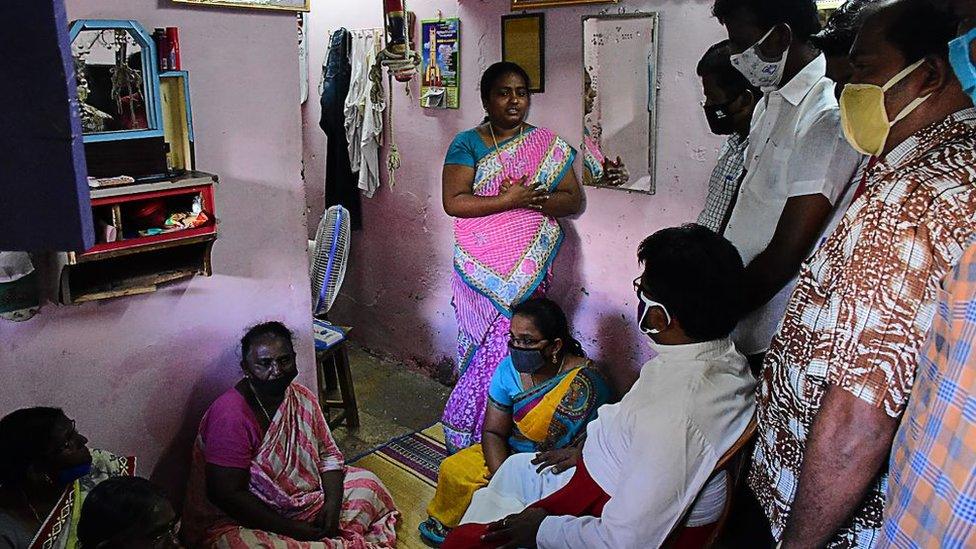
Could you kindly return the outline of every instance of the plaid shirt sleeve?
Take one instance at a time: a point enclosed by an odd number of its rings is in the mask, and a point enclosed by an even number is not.
[[[847,266],[841,270],[833,305],[838,310],[838,319],[828,356],[827,380],[872,405],[883,409],[890,417],[898,417],[905,408],[914,378],[918,354],[933,319],[938,285],[962,253],[963,243],[958,241],[972,233],[971,224],[976,217],[976,204],[970,186],[960,188],[957,183],[948,182],[943,187],[933,182],[934,198],[927,192],[900,203],[880,201],[862,211],[863,220]],[[905,192],[913,193],[913,185],[899,185]],[[939,189],[950,189],[939,195]]]
[[[911,400],[893,445],[883,533],[889,546],[952,547],[976,547],[976,473],[973,468],[976,458],[976,369],[973,345],[976,341],[976,246],[971,246],[947,281],[945,290],[941,291],[936,318],[920,358],[918,376]]]

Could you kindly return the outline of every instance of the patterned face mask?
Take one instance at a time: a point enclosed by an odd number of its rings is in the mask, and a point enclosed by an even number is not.
[[[782,79],[789,51],[789,47],[784,51],[778,60],[766,61],[759,56],[758,48],[772,33],[776,29],[775,25],[760,39],[751,47],[739,54],[730,55],[730,62],[755,87],[768,89],[778,87]]]

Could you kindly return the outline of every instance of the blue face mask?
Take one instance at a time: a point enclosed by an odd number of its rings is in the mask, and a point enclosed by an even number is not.
[[[976,38],[976,27],[964,35],[960,36],[949,42],[949,52],[950,62],[963,90],[968,94],[975,105],[976,103],[976,67],[974,67],[970,54],[970,45]]]
[[[519,348],[509,345],[509,353],[514,367],[519,373],[531,374],[535,373],[545,365],[545,359],[540,349],[525,349]]]
[[[66,486],[90,473],[93,464],[89,462],[75,466],[63,469],[58,472],[57,481],[60,486]]]

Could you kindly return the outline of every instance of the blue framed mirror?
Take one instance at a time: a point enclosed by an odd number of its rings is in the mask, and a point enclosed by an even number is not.
[[[85,19],[72,22],[70,28],[71,52],[74,62],[84,142],[88,143],[163,136],[162,116],[157,58],[154,42],[143,26],[133,20],[105,20]]]

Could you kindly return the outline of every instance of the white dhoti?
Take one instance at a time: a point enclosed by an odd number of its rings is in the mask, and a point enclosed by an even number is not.
[[[560,473],[554,473],[550,468],[541,473],[536,472],[538,466],[531,463],[537,454],[531,452],[510,455],[496,472],[487,486],[475,492],[470,505],[459,524],[476,523],[490,523],[522,511],[530,505],[552,494],[568,484],[575,471],[575,466]]]

